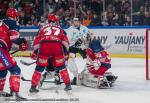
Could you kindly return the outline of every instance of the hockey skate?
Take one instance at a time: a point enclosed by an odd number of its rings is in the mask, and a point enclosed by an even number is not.
[[[112,87],[114,82],[115,82],[118,77],[118,76],[113,75],[111,72],[106,72],[104,75],[103,80],[102,78],[100,85],[99,83],[99,88],[111,88]]]
[[[38,88],[37,90],[35,86],[31,86],[31,87],[29,91],[29,92],[35,94],[33,93],[38,93],[39,92]]]
[[[106,71],[105,76],[109,82],[110,82],[114,83],[118,77],[118,76],[113,75],[111,72],[107,72]]]
[[[64,89],[64,92],[65,90],[67,94],[70,95],[73,93],[71,91],[72,89],[70,82],[68,85],[67,83]]]
[[[12,92],[11,90],[10,94],[12,97],[12,99],[15,99],[17,101],[27,101],[27,99],[23,97],[17,92]]]
[[[66,84],[66,88],[65,86],[64,91],[68,91],[72,90],[71,84]]]
[[[10,97],[13,96],[9,93],[2,91],[0,91],[0,97]]]

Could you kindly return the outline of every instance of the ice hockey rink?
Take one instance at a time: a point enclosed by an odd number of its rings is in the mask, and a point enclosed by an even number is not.
[[[117,58],[112,58],[112,68],[109,70],[114,74],[118,76],[118,78],[115,83],[113,88],[109,89],[97,89],[81,86],[72,86],[73,90],[72,91],[72,95],[68,95],[63,91],[64,85],[62,85],[59,89],[59,94],[55,94],[55,90],[58,87],[51,83],[44,83],[42,88],[41,88],[39,93],[35,95],[30,95],[28,91],[30,87],[30,82],[21,81],[21,95],[29,99],[31,101],[20,101],[23,102],[36,103],[40,102],[49,103],[150,103],[150,98],[149,100],[150,94],[150,81],[146,81],[145,76],[145,59]],[[29,79],[31,79],[35,66],[35,64],[28,66],[23,65],[19,62],[21,59],[28,62],[32,62],[32,58],[22,57],[17,57],[15,58],[17,61],[19,66],[21,67],[23,76]],[[85,64],[81,58],[77,58],[76,61],[78,68],[80,69],[79,72],[83,70]],[[7,83],[5,86],[5,90],[9,92],[8,77],[7,79]],[[11,103],[16,101],[6,101],[4,102]],[[40,101],[35,101],[37,100],[42,100]],[[45,100],[47,99],[48,101]]]

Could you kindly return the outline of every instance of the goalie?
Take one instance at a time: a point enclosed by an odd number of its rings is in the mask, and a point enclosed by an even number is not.
[[[111,60],[108,53],[107,52],[101,45],[99,40],[96,40],[96,38],[90,41],[89,48],[86,49],[87,57],[86,68],[88,69],[83,70],[78,76],[78,81],[77,79],[78,84],[84,85],[89,87],[98,88],[111,87],[113,83],[114,83],[117,78],[116,76],[115,76],[111,73],[110,72],[106,73],[106,72],[110,67],[111,69]]]

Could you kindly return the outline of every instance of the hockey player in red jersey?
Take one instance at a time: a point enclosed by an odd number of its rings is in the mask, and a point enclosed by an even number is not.
[[[32,93],[37,93],[39,90],[36,88],[40,81],[42,73],[43,72],[45,67],[48,66],[48,60],[51,59],[52,61],[53,66],[55,67],[55,71],[58,72],[64,82],[66,86],[64,89],[66,91],[73,89],[71,87],[69,75],[67,69],[65,65],[65,55],[64,48],[66,52],[68,52],[68,48],[69,44],[67,36],[65,35],[63,30],[58,26],[58,18],[54,15],[48,15],[48,23],[44,25],[44,26],[40,28],[38,36],[35,38],[34,43],[34,51],[32,55],[37,55],[37,65],[33,74],[32,78],[31,87],[29,91]]]
[[[114,82],[117,78],[117,76],[115,76],[111,73],[110,72],[106,72],[110,67],[111,69],[111,60],[107,51],[105,50],[104,49],[101,45],[100,41],[99,40],[95,38],[94,39],[92,35],[91,34],[89,46],[86,50],[87,58],[86,66],[85,70],[82,71],[78,76],[78,84],[82,84],[89,87],[100,88],[111,87]]]
[[[19,26],[17,24],[16,19],[17,21],[18,14],[17,10],[13,8],[9,8],[6,13],[7,19],[0,21],[0,96],[15,96],[17,100],[18,99],[26,99],[20,96],[19,97],[20,80],[20,73],[21,71],[16,62],[13,58],[9,52],[11,50],[12,44],[13,43],[19,45],[19,49],[22,51],[26,50],[28,47],[27,41],[23,38],[20,38],[19,35]],[[10,94],[3,91],[6,79],[7,71],[11,72],[10,73],[10,77],[9,79],[10,89],[11,93]]]
[[[87,62],[88,60],[87,65],[87,67],[90,73],[94,75],[101,76],[103,76],[108,69],[111,68],[111,63],[110,65],[111,60],[109,56],[109,55],[105,49],[104,51],[104,49],[101,45],[99,41],[100,40],[95,40],[97,39],[93,40],[92,40],[90,44],[89,48],[86,49],[87,57]]]

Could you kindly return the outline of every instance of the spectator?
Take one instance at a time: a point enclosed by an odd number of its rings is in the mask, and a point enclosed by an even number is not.
[[[101,20],[99,16],[95,13],[93,16],[92,20],[91,21],[90,26],[101,26],[102,24],[101,25]]]
[[[89,26],[91,22],[91,19],[89,17],[85,16],[82,21],[82,25],[87,26]]]
[[[133,25],[144,25],[143,22],[143,21],[145,17],[145,11],[144,6],[141,6],[139,11],[134,13],[133,14]]]
[[[38,21],[40,20],[40,16],[43,15],[43,2],[38,0],[35,0],[34,5],[35,3],[34,8],[34,14]]]
[[[124,26],[130,26],[131,24],[131,17],[127,15],[125,15],[125,21]]]
[[[130,0],[123,0],[122,10],[122,14],[125,14],[130,15],[131,13],[131,5],[129,1]]]
[[[46,7],[47,7],[48,13],[46,14],[53,13],[54,13],[56,9],[57,5],[56,4],[53,0],[49,0]]]
[[[19,20],[19,24],[22,26],[25,26],[27,24],[28,20],[28,18],[26,18],[24,12],[20,12]]]
[[[60,19],[60,23],[59,23],[61,27],[65,27],[66,28],[70,27],[71,23],[71,17],[72,19],[71,14],[69,10],[66,10],[65,13],[66,14],[62,17],[58,19]]]
[[[39,26],[43,26],[46,22],[46,18],[42,15],[40,18],[40,20],[38,24]]]
[[[46,4],[44,8],[43,5],[43,0],[28,0],[28,2],[24,0],[0,0],[0,19],[1,19],[5,18],[5,14],[4,14],[8,8],[13,6],[20,11],[21,15],[19,22],[22,25],[35,25],[39,20],[39,24],[44,22],[42,17],[40,16],[43,15],[46,17],[48,13],[53,13],[59,16],[61,22],[61,26],[66,27],[64,26],[68,27],[71,23],[71,19],[75,16],[76,16],[80,17],[83,22],[84,25],[101,25],[105,26],[120,25],[126,25],[126,24],[130,25],[132,23],[129,23],[131,18],[131,1],[129,0],[45,0]],[[150,11],[150,0],[133,0],[133,25],[148,25],[148,17],[149,17],[147,12]],[[69,16],[66,16],[66,11],[69,12]],[[105,8],[103,8],[103,2],[105,2]],[[107,9],[103,12],[101,11],[106,8]],[[128,14],[129,18],[125,16]],[[98,20],[100,22],[95,22]],[[126,22],[129,21],[128,23]]]
[[[133,12],[138,12],[140,7],[143,5],[145,5],[143,1],[145,0],[134,0],[131,2],[135,3],[133,5]]]
[[[38,24],[38,22],[34,15],[32,15],[30,21],[32,25],[33,26],[37,26]]]
[[[23,8],[23,12],[24,12],[26,17],[30,19],[31,15],[33,15],[33,4],[28,2],[26,2]]]
[[[120,18],[118,14],[116,14],[111,23],[111,26],[120,26],[121,25]]]
[[[114,11],[119,14],[120,13],[121,13],[122,4],[121,0],[113,0]]]
[[[149,12],[145,12],[145,17],[143,21],[144,21],[144,25],[148,25],[147,26],[149,25],[150,27],[150,10]]]
[[[14,4],[13,4],[16,9],[19,10],[21,9],[21,3],[20,5],[21,1],[22,0],[14,0]]]
[[[2,7],[2,3],[0,3],[0,20],[5,18],[5,12]]]
[[[103,9],[103,5],[102,0],[92,0],[90,4],[90,6],[91,10],[97,14],[100,14],[101,13]]]

